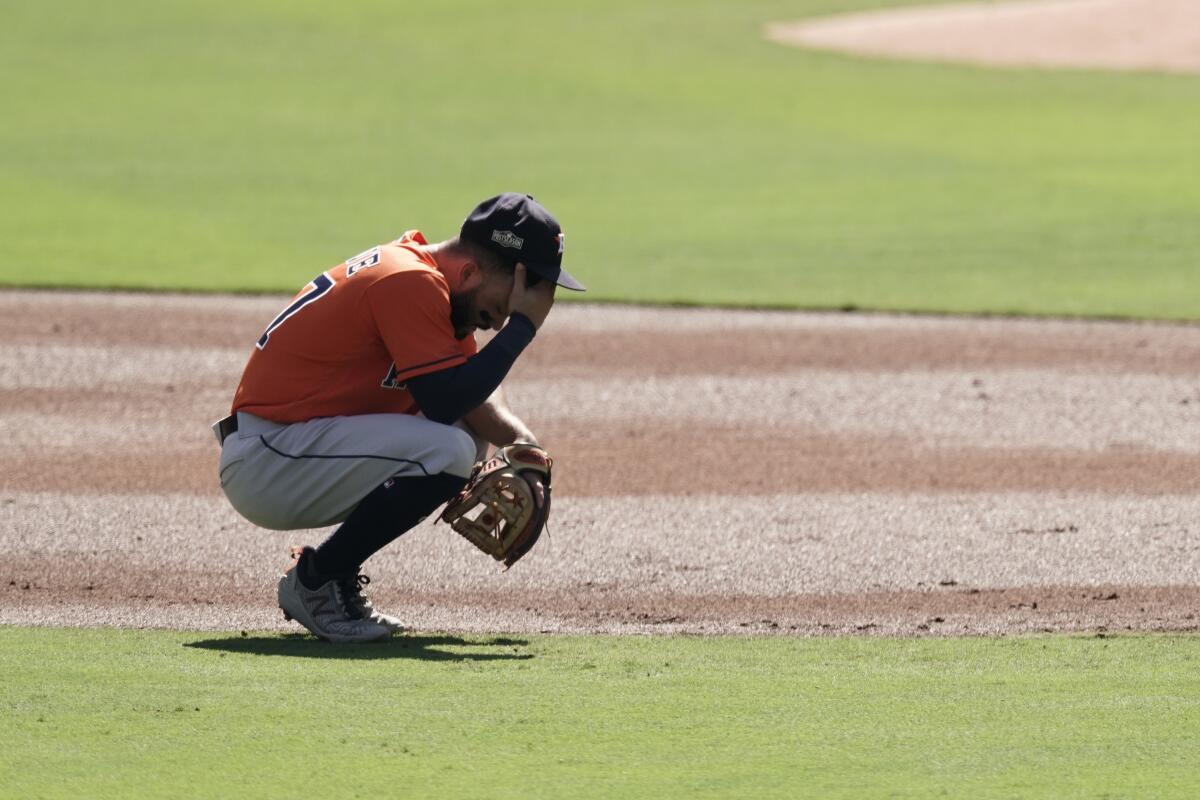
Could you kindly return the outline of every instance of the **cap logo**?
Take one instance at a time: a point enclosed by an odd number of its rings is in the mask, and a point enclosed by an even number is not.
[[[565,235],[561,232],[557,235],[558,251],[558,255],[562,256],[564,252]]]
[[[492,241],[504,247],[516,249],[520,250],[524,244],[524,239],[515,235],[512,231],[505,231],[493,230],[491,237]]]

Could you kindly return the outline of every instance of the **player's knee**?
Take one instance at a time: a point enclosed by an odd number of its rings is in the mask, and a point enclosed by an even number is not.
[[[461,477],[468,477],[476,462],[477,444],[473,436],[468,432],[460,428],[448,426],[448,441],[446,445],[448,464],[443,471]]]

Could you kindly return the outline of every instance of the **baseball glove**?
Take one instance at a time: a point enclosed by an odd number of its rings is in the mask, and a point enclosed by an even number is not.
[[[509,567],[525,555],[538,540],[549,516],[552,460],[546,451],[535,445],[519,442],[501,447],[488,459],[476,465],[466,485],[458,496],[449,501],[440,518],[482,551]],[[544,497],[539,506],[531,481],[540,478],[544,487]]]

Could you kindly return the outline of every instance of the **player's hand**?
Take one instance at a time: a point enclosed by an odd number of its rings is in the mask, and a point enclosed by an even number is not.
[[[530,476],[525,479],[530,485],[533,492],[537,508],[542,509],[545,505],[545,499],[546,491],[543,479],[539,476]]]
[[[510,314],[519,312],[529,318],[536,328],[540,329],[553,304],[556,285],[553,281],[542,279],[533,287],[527,287],[527,274],[525,265],[518,263],[515,269],[513,287],[509,299],[508,310]]]

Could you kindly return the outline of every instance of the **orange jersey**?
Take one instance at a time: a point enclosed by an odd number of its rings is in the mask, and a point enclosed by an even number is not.
[[[377,246],[320,275],[307,285],[264,331],[248,361],[232,405],[232,411],[244,411],[274,422],[291,423],[322,417],[384,413],[416,414],[420,410],[403,384],[410,378],[463,364],[477,350],[473,335],[457,341],[450,319],[450,288],[435,261],[418,247],[427,243],[419,231],[410,231],[390,244]]]

